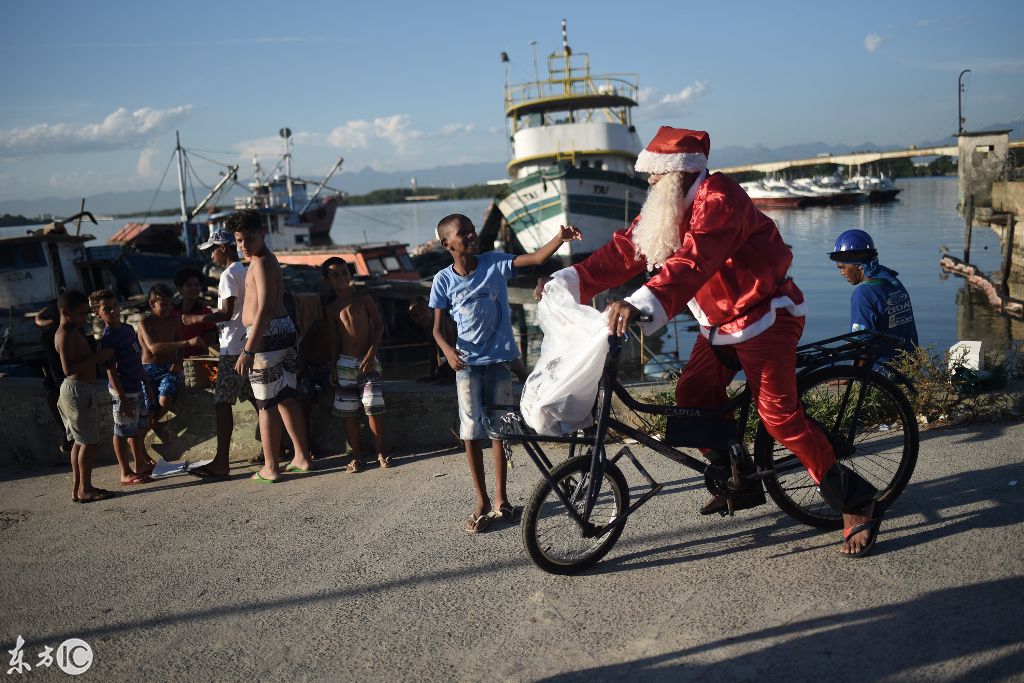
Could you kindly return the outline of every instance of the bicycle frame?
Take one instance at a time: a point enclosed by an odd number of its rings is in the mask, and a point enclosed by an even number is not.
[[[527,433],[507,415],[503,419],[513,431],[495,429],[490,419],[484,419],[490,437],[522,446],[585,537],[599,537],[625,522],[631,514],[662,489],[662,485],[653,479],[626,445],[609,461],[603,444],[609,429],[634,440],[663,456],[725,486],[745,480],[766,478],[775,475],[773,470],[759,470],[742,478],[735,465],[736,458],[745,453],[743,438],[750,415],[751,393],[747,386],[718,408],[686,408],[642,402],[631,396],[617,378],[623,339],[610,335],[610,347],[601,380],[599,395],[595,402],[595,424],[585,430],[567,436],[547,436]],[[875,332],[856,332],[797,347],[798,377],[822,367],[850,362],[864,368],[865,374],[879,364],[908,387],[909,381],[890,367],[877,362],[878,344],[899,340],[895,337]],[[667,443],[611,416],[613,396],[618,398],[633,413],[690,419],[689,438],[675,446],[729,450],[733,465],[730,472],[711,468],[710,462],[692,457]],[[590,520],[607,464],[616,462],[624,454],[651,487],[611,524],[598,528]],[[553,465],[541,447],[541,443],[570,444],[570,458],[578,447],[589,447],[591,455],[589,473],[568,496],[551,476]],[[582,513],[578,512],[570,497],[575,500],[580,493],[586,484],[586,501]],[[854,411],[859,415],[865,396],[861,391]],[[850,396],[846,391],[841,406],[845,409]],[[738,411],[738,419],[731,418]]]

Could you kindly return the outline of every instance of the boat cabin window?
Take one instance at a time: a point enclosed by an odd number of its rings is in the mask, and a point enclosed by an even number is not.
[[[415,270],[415,267],[410,257],[406,253],[402,253],[397,256],[399,260],[404,271],[410,272]]]
[[[0,270],[7,270],[42,267],[47,265],[45,253],[41,242],[32,242],[10,246],[0,249]]]
[[[382,262],[380,258],[368,258],[366,261],[367,268],[371,276],[376,275],[387,275],[387,270]]]
[[[390,272],[398,271],[402,270],[401,264],[397,258],[393,256],[387,256],[383,258],[383,263],[387,271]]]

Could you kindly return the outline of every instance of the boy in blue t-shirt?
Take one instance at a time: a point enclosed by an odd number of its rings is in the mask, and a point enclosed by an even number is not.
[[[135,485],[152,481],[151,475],[155,464],[146,451],[144,437],[151,424],[145,396],[153,404],[153,393],[146,378],[141,359],[141,347],[133,327],[122,322],[120,306],[115,295],[111,290],[99,290],[90,295],[90,303],[94,311],[106,325],[100,340],[100,348],[111,349],[113,356],[107,365],[109,389],[112,400],[113,422],[113,445],[120,469],[120,482],[122,486]],[[129,465],[128,454],[129,448],[134,461],[134,469]]]
[[[435,275],[428,303],[434,311],[433,336],[456,376],[460,423],[460,438],[464,440],[467,458],[477,498],[476,509],[466,523],[466,532],[477,533],[486,529],[492,518],[513,523],[519,510],[510,504],[506,496],[506,469],[503,449],[500,440],[492,440],[496,482],[494,509],[487,495],[480,440],[486,436],[482,422],[484,411],[492,406],[512,404],[511,363],[520,356],[511,324],[508,300],[507,280],[515,275],[517,268],[539,265],[551,257],[564,242],[583,239],[580,231],[572,226],[561,226],[559,233],[548,243],[533,253],[519,256],[497,252],[478,254],[478,237],[472,221],[463,214],[452,214],[439,221],[437,232],[441,244],[452,256],[453,264]],[[444,334],[444,316],[446,312],[454,319],[457,329],[456,345],[452,346]]]
[[[834,251],[829,254],[831,260],[835,261],[841,274],[855,288],[851,298],[851,332],[868,330],[881,332],[904,339],[903,344],[889,346],[881,356],[880,360],[890,360],[900,349],[909,352],[919,344],[910,296],[897,277],[898,273],[880,264],[872,238],[863,230],[847,230],[837,238]]]

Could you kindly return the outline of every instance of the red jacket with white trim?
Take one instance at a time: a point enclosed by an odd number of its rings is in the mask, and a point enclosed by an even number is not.
[[[786,274],[792,261],[792,252],[785,244],[774,222],[758,209],[740,186],[727,176],[716,172],[703,180],[685,213],[680,228],[680,246],[640,290],[627,299],[643,310],[646,306],[660,325],[674,317],[688,305],[707,336],[710,326],[720,326],[717,334],[725,336],[718,343],[734,343],[753,336],[773,324],[775,308],[784,308],[794,315],[804,315],[803,294]],[[574,267],[579,281],[580,301],[587,301],[601,291],[618,285],[645,270],[645,260],[637,258],[631,234],[637,223],[636,218],[630,228],[615,232],[610,242]]]

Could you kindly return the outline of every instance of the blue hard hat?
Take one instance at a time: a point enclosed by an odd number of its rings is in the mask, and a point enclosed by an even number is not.
[[[852,229],[843,232],[837,237],[833,252],[829,253],[830,260],[842,263],[865,263],[877,257],[877,253],[872,238],[867,232],[857,229]]]

